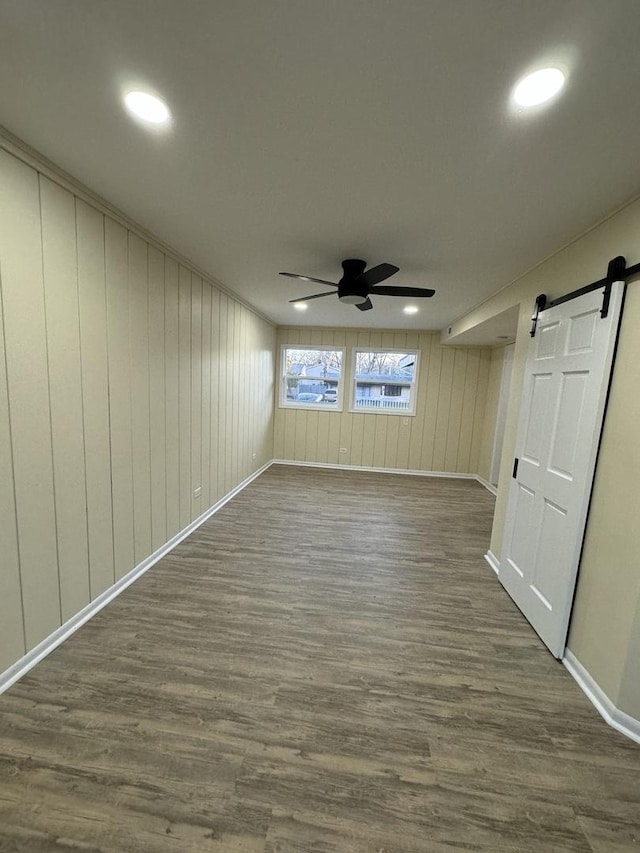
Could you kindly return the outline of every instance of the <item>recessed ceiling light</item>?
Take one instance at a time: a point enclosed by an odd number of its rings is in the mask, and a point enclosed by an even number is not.
[[[306,311],[308,307],[308,305],[304,302],[295,302],[297,303],[293,303],[294,308],[299,311]]]
[[[526,76],[517,84],[513,92],[514,101],[521,107],[532,107],[548,101],[561,91],[565,82],[565,75],[560,69],[553,67],[541,69]]]
[[[141,91],[131,91],[126,94],[124,99],[125,105],[129,112],[135,117],[149,123],[157,125],[166,124],[170,121],[171,115],[167,106],[163,101],[151,94]]]
[[[413,305],[408,305],[403,308],[403,312],[406,314],[410,315],[418,313],[418,307]]]

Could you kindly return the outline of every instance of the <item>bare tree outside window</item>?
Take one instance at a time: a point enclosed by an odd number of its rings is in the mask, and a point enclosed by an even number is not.
[[[334,350],[320,350],[298,349],[287,348],[285,351],[285,373],[290,373],[295,366],[299,365],[303,367],[321,366],[325,375],[331,370],[335,370],[340,371],[342,366],[342,352]]]
[[[352,402],[352,411],[372,412],[382,414],[412,414],[415,409],[416,386],[418,351],[360,350],[356,349],[354,353],[354,388]]]

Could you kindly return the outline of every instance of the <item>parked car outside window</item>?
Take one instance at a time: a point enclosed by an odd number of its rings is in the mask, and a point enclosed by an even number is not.
[[[323,398],[323,394],[318,394],[306,392],[298,393],[296,400],[299,402],[320,402]]]

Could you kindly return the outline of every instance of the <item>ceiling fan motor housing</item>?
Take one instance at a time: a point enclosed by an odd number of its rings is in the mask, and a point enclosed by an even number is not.
[[[366,265],[366,261],[359,259],[347,259],[342,262],[344,274],[338,285],[338,298],[342,303],[356,305],[366,303],[368,296],[368,288],[365,282],[358,282],[358,277],[365,271]]]

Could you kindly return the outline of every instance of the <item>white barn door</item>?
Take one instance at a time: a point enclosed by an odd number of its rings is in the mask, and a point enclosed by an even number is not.
[[[574,592],[621,309],[624,284],[619,281],[612,286],[608,315],[602,319],[603,289],[596,290],[543,311],[539,314],[536,333],[531,342],[525,373],[513,473],[508,501],[499,573],[500,581],[551,652],[560,659],[564,650]]]

